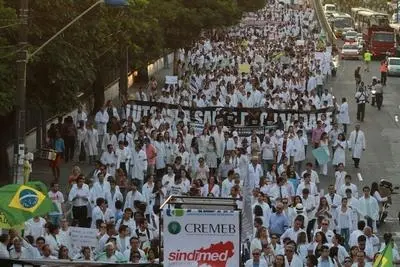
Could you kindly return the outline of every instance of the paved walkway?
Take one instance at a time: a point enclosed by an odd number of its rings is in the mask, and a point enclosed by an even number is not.
[[[49,166],[49,161],[45,160],[38,159],[33,162],[33,171],[31,175],[31,180],[38,180],[43,182],[50,187],[50,183],[54,181],[51,169]],[[81,168],[81,172],[85,175],[87,175],[94,169],[93,165],[89,165],[88,163],[82,164],[71,162],[66,163],[62,161],[60,169],[60,183],[61,189],[64,193],[67,187],[68,179],[72,169],[76,164]],[[168,68],[164,68],[157,72],[154,76],[158,82],[160,89],[164,84],[166,75],[172,75],[172,63],[170,63]],[[140,86],[145,86],[148,84],[138,83],[130,87],[128,91],[128,95],[136,93],[136,89],[137,91]]]

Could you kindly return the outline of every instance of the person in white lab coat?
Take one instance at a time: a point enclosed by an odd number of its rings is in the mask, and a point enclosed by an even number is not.
[[[365,219],[367,223],[367,225],[371,227],[376,234],[377,230],[376,222],[379,218],[379,207],[378,203],[376,199],[370,195],[370,190],[369,186],[365,186],[364,185],[363,190],[364,195],[363,196],[359,198],[358,205],[358,211],[361,217]]]
[[[103,140],[101,146],[102,152],[107,151],[107,148],[109,144],[113,145],[114,149],[115,148],[118,146],[118,142],[117,137],[114,133],[112,133],[111,129],[109,129],[107,134],[104,135]]]
[[[128,132],[128,127],[124,125],[123,130],[119,135],[118,138],[119,143],[121,141],[123,141],[123,145],[126,142],[128,142],[128,146],[131,148],[133,148],[134,142],[133,143],[133,138],[132,134]]]
[[[364,133],[360,130],[360,126],[358,123],[355,127],[355,130],[352,131],[350,135],[349,142],[348,141],[349,150],[352,151],[352,160],[353,158],[355,168],[359,168],[359,164],[362,154],[363,150],[364,152],[366,148],[366,142]]]
[[[333,144],[334,152],[333,154],[332,165],[336,166],[340,163],[342,163],[344,166],[345,164],[345,150],[347,147],[347,142],[345,139],[345,138],[344,134],[340,133],[337,138],[334,142]]]
[[[80,163],[82,163],[86,161],[86,156],[88,152],[87,149],[87,130],[83,121],[80,121],[78,126],[77,129],[77,138],[76,142],[77,142],[76,156],[78,159]]]
[[[261,250],[257,248],[254,248],[252,252],[252,259],[247,260],[244,266],[247,267],[251,267],[255,266],[262,267],[266,267],[268,266],[266,260],[260,257],[261,255]]]
[[[278,157],[277,162],[280,163],[284,157],[285,157],[289,158],[293,149],[293,140],[292,138],[288,138],[288,132],[285,131],[282,139],[281,137],[278,142]]]
[[[348,105],[346,98],[342,98],[342,103],[339,108],[338,120],[338,124],[339,123],[343,125],[343,131],[345,135],[347,132],[347,125],[350,124],[349,110]]]
[[[131,154],[131,150],[127,147],[124,146],[124,141],[119,141],[118,147],[115,152],[117,156],[117,161],[116,168],[118,169],[122,169],[125,175],[127,176],[128,174],[129,165]]]
[[[131,190],[127,193],[124,207],[124,211],[126,208],[130,208],[134,214],[136,211],[136,207],[135,209],[134,202],[136,201],[145,202],[146,200],[143,196],[138,190],[138,186],[136,182],[137,181],[132,181],[131,184]]]
[[[115,152],[114,148],[112,144],[108,144],[107,147],[107,151],[104,151],[100,159],[101,163],[107,167],[107,171],[111,176],[115,176],[116,168],[118,160],[118,157]]]
[[[259,160],[258,156],[253,156],[251,162],[248,166],[248,180],[249,186],[252,190],[254,188],[259,187],[260,181],[260,177],[264,176],[263,175],[263,171],[261,166],[258,162]]]
[[[116,183],[115,179],[111,179],[109,183],[110,183],[110,191],[108,192],[106,192],[106,202],[107,200],[108,207],[112,212],[115,217],[116,210],[117,212],[115,205],[116,201],[120,201],[123,202],[123,196],[121,192],[120,191],[119,186],[116,185]]]
[[[109,191],[110,193],[110,184],[109,182],[105,180],[105,177],[103,173],[99,173],[98,176],[98,181],[94,183],[91,189],[90,190],[90,202],[92,207],[94,207],[97,199],[100,198],[106,199],[106,195]]]
[[[143,185],[148,163],[146,154],[144,150],[142,149],[143,145],[139,140],[135,145],[135,149],[132,150],[131,163],[131,176],[136,182],[138,186],[138,190],[141,191]]]
[[[85,145],[86,145],[89,157],[89,162],[90,164],[93,163],[98,155],[98,149],[97,144],[99,141],[98,131],[95,129],[94,129],[92,124],[88,122],[86,134]]]
[[[106,107],[104,106],[96,113],[95,117],[96,127],[98,131],[99,140],[98,140],[100,144],[102,144],[103,138],[107,131],[107,124],[109,120],[109,116],[107,112],[106,111]]]
[[[82,106],[78,106],[77,114],[75,119],[75,123],[76,123],[78,127],[82,121],[84,125],[85,123],[86,125],[87,120],[87,116],[86,112],[83,111]]]
[[[296,135],[293,139],[293,145],[294,161],[295,169],[297,173],[301,173],[303,165],[303,163],[306,157],[305,147],[309,144],[308,143],[307,137],[303,135],[303,131],[302,130],[298,130]]]

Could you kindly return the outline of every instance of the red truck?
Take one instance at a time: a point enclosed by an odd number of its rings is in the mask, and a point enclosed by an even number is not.
[[[372,53],[374,57],[384,56],[386,55],[395,56],[396,52],[396,43],[394,29],[389,26],[382,26],[373,26],[368,28],[363,31],[363,36],[365,44],[365,49],[367,49]]]

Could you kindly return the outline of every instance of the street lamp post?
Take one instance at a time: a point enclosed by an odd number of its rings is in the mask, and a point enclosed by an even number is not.
[[[121,6],[128,6],[128,0],[99,0],[92,5],[75,18],[34,51],[30,55],[27,50],[28,40],[28,24],[29,0],[20,0],[19,18],[20,22],[19,29],[19,37],[17,59],[17,68],[16,75],[17,73],[16,94],[15,108],[16,114],[16,134],[17,136],[14,147],[14,183],[20,184],[24,183],[23,178],[23,164],[25,152],[25,135],[26,127],[25,123],[26,117],[26,87],[27,65],[28,61],[45,47],[77,21],[99,4],[104,3],[107,5],[116,7]]]

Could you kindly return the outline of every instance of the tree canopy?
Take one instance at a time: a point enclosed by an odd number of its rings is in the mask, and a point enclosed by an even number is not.
[[[0,114],[4,114],[11,111],[14,103],[15,81],[15,65],[16,53],[15,30],[17,26],[17,22],[15,9],[9,7],[5,7],[3,0],[0,0]]]
[[[88,92],[95,95],[95,107],[99,107],[104,99],[104,88],[110,80],[106,78],[119,67],[121,47],[128,47],[129,67],[133,69],[145,68],[149,62],[158,58],[167,50],[190,47],[203,30],[225,27],[237,23],[244,12],[262,8],[265,4],[265,0],[133,0],[129,0],[129,7],[119,8],[102,5],[97,6],[49,44],[29,61],[27,72],[27,98],[29,103],[47,108],[51,113],[64,112],[77,105],[77,96],[79,92]],[[50,0],[29,0],[29,51],[33,51],[96,1]],[[8,112],[12,107],[15,89],[14,69],[17,27],[11,26],[5,29],[0,28],[0,57],[7,60],[0,60],[0,115]],[[0,0],[0,27],[14,23],[16,19],[17,1],[11,0]]]

